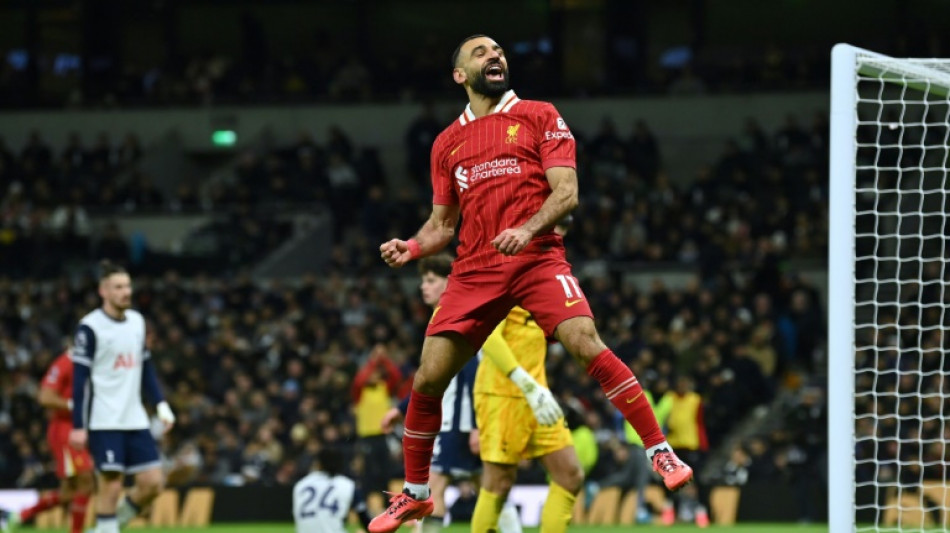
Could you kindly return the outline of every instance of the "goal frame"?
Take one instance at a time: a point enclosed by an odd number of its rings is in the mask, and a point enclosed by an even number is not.
[[[855,465],[854,394],[855,348],[854,344],[855,248],[855,201],[857,138],[857,54],[860,49],[846,44],[836,44],[832,50],[829,156],[828,344],[828,502],[829,533],[851,533],[855,531]]]
[[[829,177],[828,348],[827,366],[828,378],[828,511],[830,533],[852,533],[856,531],[855,386],[855,259],[856,185],[858,105],[858,88],[859,74],[944,96],[950,91],[950,73],[916,62],[898,63],[899,59],[840,42],[832,48],[830,114]],[[926,85],[913,79],[928,79]]]

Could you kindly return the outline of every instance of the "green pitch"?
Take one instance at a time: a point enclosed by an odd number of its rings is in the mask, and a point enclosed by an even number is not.
[[[178,528],[134,529],[128,531],[141,531],[145,533],[221,533],[229,532],[248,533],[294,533],[293,525],[285,523],[275,523],[271,524],[220,524],[206,528]],[[744,524],[732,526],[720,526],[712,525],[706,530],[716,533],[828,533],[827,525],[767,524]],[[656,526],[587,526],[581,525],[568,527],[569,533],[696,533],[700,530],[691,524],[685,524],[668,527]],[[468,524],[458,524],[445,529],[444,533],[468,533]],[[62,533],[66,530],[38,530],[23,528],[22,533]],[[537,528],[525,528],[525,533],[537,533]],[[401,532],[410,533],[411,530],[403,528]]]

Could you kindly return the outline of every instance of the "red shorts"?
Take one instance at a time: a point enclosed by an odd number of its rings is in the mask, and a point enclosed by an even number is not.
[[[68,439],[72,426],[71,422],[67,422],[52,420],[49,425],[47,436],[50,451],[56,463],[56,474],[58,478],[65,479],[82,473],[94,471],[94,464],[88,449],[77,450],[69,445]]]
[[[589,305],[571,271],[571,265],[563,258],[551,255],[543,255],[528,260],[506,263],[463,273],[450,275],[446,289],[434,311],[426,332],[427,336],[450,331],[461,334],[474,347],[478,348],[514,305],[519,305],[529,311],[547,336],[551,337],[560,323],[570,318],[581,316],[593,317]]]

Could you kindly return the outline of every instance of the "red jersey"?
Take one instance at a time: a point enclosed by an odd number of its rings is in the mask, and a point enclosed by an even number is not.
[[[41,383],[41,387],[52,389],[60,397],[67,400],[72,398],[73,390],[73,364],[68,351],[56,358],[47,371]],[[52,410],[51,422],[65,422],[72,427],[72,416],[70,410],[60,409]]]
[[[512,91],[508,91],[489,115],[476,118],[468,105],[462,115],[436,138],[431,154],[431,171],[433,187],[433,203],[440,205],[459,205],[462,220],[456,259],[452,271],[458,273],[508,262],[521,261],[553,249],[563,254],[563,241],[551,230],[535,237],[524,251],[514,256],[504,256],[491,245],[491,241],[505,229],[519,227],[538,212],[552,190],[544,174],[548,168],[561,166],[575,168],[575,139],[551,102],[520,100]]]

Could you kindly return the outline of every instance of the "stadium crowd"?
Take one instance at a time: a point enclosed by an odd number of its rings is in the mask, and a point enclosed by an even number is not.
[[[36,94],[30,93],[30,74],[26,49],[13,48],[3,51],[7,60],[0,63],[0,107],[32,105],[77,108],[243,104],[281,104],[319,101],[352,102],[418,101],[451,91],[451,81],[443,75],[444,50],[449,46],[430,37],[421,39],[410,55],[403,57],[389,51],[382,55],[348,49],[330,35],[318,32],[304,50],[279,54],[269,51],[266,43],[241,51],[213,49],[164,61],[127,62],[122,69],[111,69],[101,74],[102,87],[86,85],[50,57],[41,57],[36,67],[42,75],[61,78],[55,86],[41,86]],[[822,47],[783,47],[775,43],[758,49],[674,47],[650,61],[629,52],[616,52],[614,60],[623,66],[576,90],[577,96],[613,94],[667,94],[674,96],[709,93],[820,88],[828,82],[827,51]],[[551,68],[552,41],[545,37],[511,44],[509,55],[521,65],[525,75],[518,80],[522,91],[548,96],[562,91],[561,75]]]
[[[134,273],[136,306],[150,320],[151,350],[179,423],[163,443],[172,483],[290,484],[304,474],[321,446],[338,447],[348,458],[351,471],[367,487],[376,488],[401,475],[399,457],[367,467],[367,451],[394,438],[373,429],[383,413],[361,408],[362,387],[384,387],[394,402],[408,391],[429,314],[406,275],[383,270],[375,248],[387,235],[410,235],[428,206],[427,184],[421,179],[394,202],[382,200],[386,179],[371,150],[358,151],[340,130],[330,145],[318,147],[310,138],[271,153],[244,155],[235,171],[252,204],[277,189],[270,201],[278,202],[320,182],[310,194],[331,204],[338,227],[352,225],[360,231],[338,233],[328,271],[294,280],[252,281],[245,268],[223,274]],[[578,136],[578,165],[585,182],[567,246],[606,342],[641,376],[657,400],[682,385],[701,395],[709,450],[718,447],[743,415],[799,381],[795,376],[820,379],[825,333],[819,290],[786,266],[789,258],[823,258],[827,233],[826,124],[822,114],[806,129],[791,118],[778,132],[766,132],[753,121],[683,188],[664,173],[660,148],[646,123],[636,123],[628,136],[607,120],[597,133]],[[0,486],[40,486],[52,483],[43,418],[33,398],[44,369],[65,345],[79,317],[98,304],[93,278],[17,271],[4,262],[0,296]],[[588,477],[606,483],[624,460],[623,430],[600,388],[554,344],[547,363],[551,387],[571,412],[574,427],[586,426],[596,438],[599,458]],[[92,202],[79,185],[68,198],[43,198],[42,188],[0,173],[7,189],[0,203],[2,229],[20,236],[53,231],[41,212],[55,211],[61,202]],[[803,426],[799,422],[773,441],[753,440],[744,448],[766,467],[749,469],[749,477],[778,479],[792,468],[786,459]],[[667,286],[658,279],[645,288],[628,275],[638,269],[675,264],[693,272],[682,286]],[[418,156],[428,148],[413,140],[426,128],[440,125],[424,115],[407,133],[411,172],[421,173]],[[16,157],[7,148],[4,168],[22,177],[37,150],[27,147]],[[86,170],[87,155],[54,157],[48,148],[42,158],[65,174],[76,157]],[[135,159],[107,156],[90,160],[88,168],[117,169]],[[131,253],[120,238],[114,247],[85,252],[128,261]],[[544,479],[536,467],[525,466],[523,480]]]

